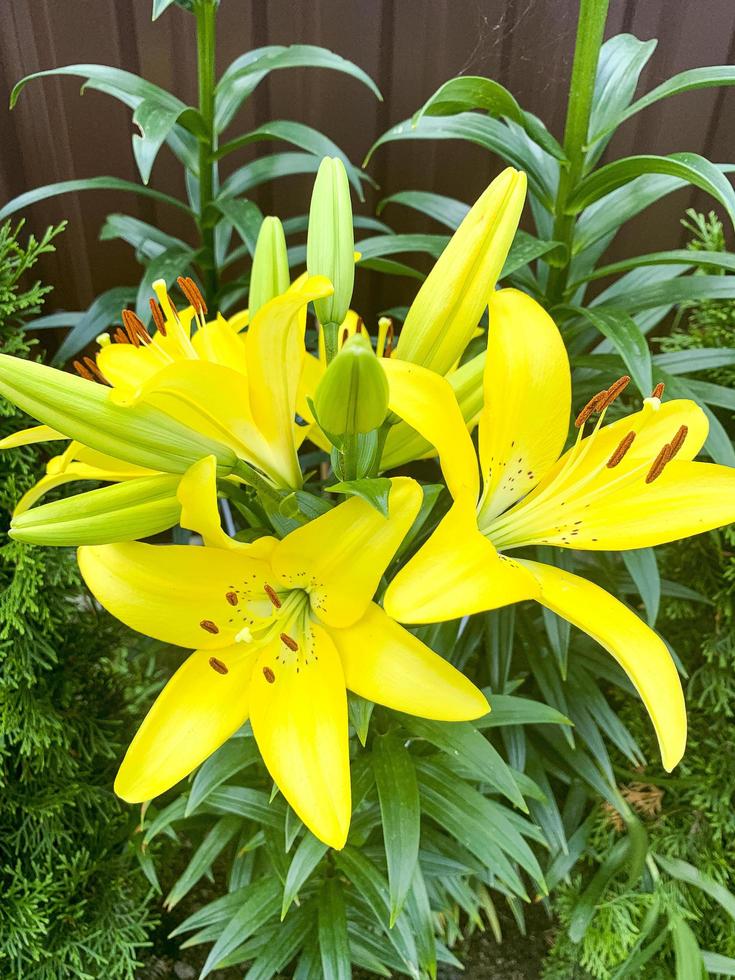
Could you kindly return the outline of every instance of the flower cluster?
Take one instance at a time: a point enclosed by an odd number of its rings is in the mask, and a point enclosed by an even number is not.
[[[470,210],[418,292],[395,343],[391,321],[380,319],[375,345],[360,318],[350,310],[355,259],[347,177],[339,160],[325,160],[317,177],[310,215],[306,273],[290,283],[284,235],[277,218],[265,219],[254,259],[249,312],[210,318],[205,301],[192,279],[177,280],[187,307],[177,310],[164,282],[154,282],[150,326],[128,310],[114,336],[100,336],[96,354],[75,363],[76,375],[10,356],[0,356],[0,393],[40,422],[4,441],[3,448],[61,440],[67,445],[17,507],[10,534],[31,543],[79,547],[79,567],[95,599],[130,627],[165,642],[192,650],[156,701],[127,752],[115,784],[128,802],[148,801],[180,781],[249,720],[265,764],[289,804],[316,836],[336,849],[345,845],[351,817],[347,691],[408,714],[446,721],[474,720],[489,711],[485,697],[466,677],[401,625],[441,622],[533,598],[597,639],[623,667],[651,715],[667,770],[682,758],[687,718],[679,676],[665,643],[624,604],[588,580],[538,559],[537,545],[595,551],[633,549],[666,542],[728,523],[735,518],[735,469],[694,461],[707,436],[707,417],[691,400],[665,400],[659,384],[638,412],[605,425],[606,413],[630,380],[624,376],[596,395],[576,417],[577,439],[566,451],[572,405],[570,367],[564,343],[554,320],[534,299],[514,289],[495,289],[524,206],[526,178],[511,167],[499,175]],[[436,524],[430,500],[414,477],[381,475],[424,457],[437,457],[452,504]],[[331,454],[318,479],[303,472],[299,451],[305,440]],[[48,490],[76,481],[94,481],[102,487],[38,504]],[[178,525],[192,533],[192,545],[141,542]],[[466,352],[487,312],[486,350],[470,358]],[[317,317],[314,331],[306,318],[310,303]],[[235,533],[233,509],[243,524]]]

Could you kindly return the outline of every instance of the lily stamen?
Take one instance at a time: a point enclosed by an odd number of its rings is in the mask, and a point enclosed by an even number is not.
[[[630,448],[637,434],[633,431],[629,431],[612,454],[606,464],[608,468],[614,468],[622,461]]]
[[[607,390],[605,399],[601,401],[598,411],[602,411],[610,406],[625,389],[631,381],[630,375],[624,375],[611,385]]]
[[[660,476],[671,457],[671,445],[667,443],[660,451],[650,469],[645,479],[645,483],[649,484],[653,482]]]
[[[130,340],[125,331],[118,327],[113,335],[113,342],[120,344],[129,344]]]
[[[211,634],[215,635],[219,633],[219,629],[217,625],[212,621],[208,620],[202,620],[199,625],[202,629]]]
[[[177,284],[189,303],[197,312],[201,318],[208,313],[206,304],[200,289],[191,277],[177,277]]]
[[[77,374],[86,380],[95,381],[95,379],[92,374],[86,366],[81,362],[77,360],[74,360],[72,365]]]
[[[670,461],[679,452],[685,440],[688,433],[688,427],[685,425],[681,425],[670,444]]]
[[[209,657],[209,663],[210,667],[218,673],[224,675],[229,672],[227,667],[222,661],[215,657]]]
[[[270,585],[266,584],[264,586],[264,590],[268,598],[276,609],[280,609],[282,604],[280,599],[274,589]]]
[[[588,420],[591,416],[600,410],[599,407],[609,394],[609,390],[606,389],[599,392],[585,405],[576,418],[574,424],[576,428],[581,428]]]
[[[286,633],[282,632],[280,636],[281,641],[291,650],[295,653],[299,649],[297,641],[295,640]]]
[[[663,382],[658,382],[655,386],[650,397],[653,398],[658,398],[660,401],[664,392],[665,386]]]
[[[164,337],[166,336],[166,328],[164,315],[159,303],[154,298],[150,298],[149,303],[152,316],[158,332]]]
[[[146,345],[151,343],[152,339],[145,326],[136,313],[130,310],[124,309],[121,313],[121,317],[126,331],[132,343],[138,346],[142,343]]]
[[[270,684],[275,683],[275,675],[272,668],[265,666],[262,671],[266,681]]]

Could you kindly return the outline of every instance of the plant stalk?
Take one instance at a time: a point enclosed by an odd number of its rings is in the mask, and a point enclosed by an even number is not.
[[[567,285],[571,258],[571,250],[576,222],[575,216],[563,213],[570,195],[584,174],[585,154],[598,60],[608,11],[609,0],[580,0],[580,6],[564,134],[564,148],[569,164],[561,169],[554,209],[555,215],[553,238],[565,244],[567,251],[567,261],[564,267],[550,269],[547,293],[549,304],[553,306],[562,300]]]
[[[215,151],[217,138],[214,123],[216,20],[217,7],[213,0],[197,0],[194,9],[197,27],[198,89],[199,111],[204,122],[206,131],[205,138],[199,141],[199,224],[203,249],[202,265],[204,276],[204,294],[211,314],[216,314],[216,302],[219,283],[218,271],[216,266],[214,226],[206,213],[214,197],[216,164],[212,158]]]

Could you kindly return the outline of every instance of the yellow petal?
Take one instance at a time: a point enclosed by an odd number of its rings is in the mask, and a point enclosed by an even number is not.
[[[652,720],[658,740],[664,767],[670,772],[681,758],[685,749],[687,724],[684,698],[676,667],[664,643],[642,620],[606,591],[582,578],[552,566],[525,560],[521,563],[536,576],[541,586],[540,602],[591,636],[614,657],[626,673],[640,695]]]
[[[498,554],[492,544],[478,530],[472,502],[461,498],[455,503],[428,540],[396,576],[386,591],[383,604],[389,617],[407,623],[438,622],[492,609],[538,595],[538,586],[531,575],[514,561]]]
[[[422,365],[442,375],[446,374],[464,351],[478,324],[495,286],[516,231],[526,194],[526,176],[508,167],[490,185],[467,214],[423,284],[411,306],[401,332],[396,350],[397,358]]]
[[[446,376],[453,390],[465,423],[468,429],[472,429],[482,408],[483,400],[482,378],[485,360],[485,351]],[[436,455],[435,447],[406,422],[401,421],[390,427],[381,458],[381,466],[385,471],[397,467],[414,460]]]
[[[244,652],[242,644],[217,651],[216,660],[227,668],[227,674],[211,667],[212,654],[208,651],[197,650],[178,669],[152,706],[128,749],[115,781],[115,793],[130,803],[144,802],[161,794],[185,777],[239,729],[248,716],[248,687],[256,654]]]
[[[645,484],[645,471],[632,484],[592,502],[580,515],[581,521],[574,529],[579,533],[568,539],[568,546],[588,550],[625,550],[653,546],[676,540],[735,522],[735,469],[716,464],[675,460],[666,465],[662,474],[650,484]]]
[[[282,583],[290,587],[308,589],[314,613],[329,626],[347,627],[361,617],[373,597],[384,572],[418,513],[422,498],[421,488],[414,480],[407,478],[394,478],[389,497],[389,515],[386,519],[370,504],[361,498],[353,497],[321,516],[292,532],[275,546],[272,559],[273,568]]]
[[[339,849],[343,847],[348,833],[351,811],[347,708],[344,678],[340,659],[330,638],[318,624],[312,624],[310,637],[302,637],[299,650],[292,653],[278,641],[261,652],[252,676],[250,702],[251,723],[260,750],[268,770],[289,804],[314,835],[330,846]]]
[[[487,713],[490,709],[485,696],[467,677],[393,620],[378,606],[371,602],[364,616],[349,628],[328,630],[341,657],[347,688],[362,697],[400,711],[426,718],[445,721],[459,721],[475,719]]]
[[[250,544],[238,541],[228,536],[222,529],[218,505],[216,474],[216,458],[210,455],[192,465],[180,481],[177,496],[182,508],[179,523],[183,527],[201,534],[206,546],[246,552],[251,557],[269,559],[277,539],[270,537],[263,537]]]
[[[328,280],[319,275],[305,280],[297,280],[286,293],[268,302],[258,311],[248,329],[245,339],[252,417],[274,457],[278,459],[283,478],[288,486],[297,487],[301,486],[301,474],[294,444],[293,428],[297,405],[297,394],[304,357],[304,337],[305,309],[308,302],[331,293],[332,287]]]
[[[244,337],[243,339],[227,320],[221,317],[215,321],[208,323],[195,334],[192,339],[192,345],[198,356],[203,360],[228,367],[244,375],[247,373]]]
[[[332,447],[330,442],[315,422],[308,400],[313,402],[317,387],[325,371],[325,366],[319,359],[307,352],[304,358],[297,396],[297,413],[310,424],[301,428],[301,433],[297,433],[297,442],[299,435],[302,439],[307,438],[320,448],[329,453]]]
[[[0,450],[14,448],[48,441],[65,440],[69,438],[50,427],[45,425],[38,425],[32,427],[26,428],[13,433],[0,440]]]
[[[99,350],[96,360],[100,371],[113,387],[129,396],[138,390],[140,386],[172,361],[160,351],[157,346],[136,346],[126,343],[112,343]]]
[[[381,359],[389,384],[389,408],[436,448],[448,488],[454,497],[465,495],[477,499],[479,488],[476,454],[463,417],[450,383],[438,374],[419,366],[391,358]]]
[[[483,499],[480,509],[480,523],[483,527],[537,484],[559,457],[568,433],[571,402],[571,383],[569,363],[564,343],[555,322],[536,301],[515,289],[504,289],[493,294],[489,304],[489,326],[484,378],[484,405],[479,425],[480,462],[484,483]]]
[[[240,333],[246,329],[249,324],[250,320],[249,310],[246,309],[235,314],[229,317],[227,321],[231,329],[236,333]]]
[[[254,625],[249,609],[250,598],[265,596],[264,586],[272,577],[269,563],[238,550],[171,545],[159,546],[131,542],[122,544],[81,547],[78,551],[79,567],[87,585],[103,607],[131,628],[162,641],[186,647],[213,650],[231,645],[242,628]]]

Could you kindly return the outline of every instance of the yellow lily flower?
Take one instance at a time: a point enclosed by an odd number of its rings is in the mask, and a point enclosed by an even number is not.
[[[556,567],[523,558],[511,558],[505,553],[525,545],[549,545],[586,550],[633,549],[664,543],[724,525],[735,519],[735,469],[693,460],[705,442],[708,426],[706,416],[694,402],[679,399],[661,404],[662,386],[658,386],[639,412],[603,427],[605,411],[629,379],[623,379],[594,398],[578,417],[579,436],[575,446],[559,458],[567,436],[571,402],[570,368],[565,347],[555,323],[535,301],[515,290],[501,290],[491,298],[489,335],[484,380],[485,403],[479,424],[479,473],[468,434],[458,427],[451,441],[455,456],[443,460],[454,504],[429,540],[398,574],[386,592],[384,604],[389,615],[410,623],[439,621],[506,605],[511,587],[538,601],[589,634],[615,657],[638,691],[653,721],[665,769],[671,770],[682,757],[686,740],[686,712],[678,673],[664,642],[621,602],[590,581]],[[596,412],[600,416],[590,435],[585,435],[586,422]],[[480,495],[479,474],[485,483]]]
[[[192,771],[249,718],[265,764],[287,801],[312,832],[331,847],[342,848],[348,835],[351,811],[346,690],[401,711],[441,720],[469,720],[489,711],[485,697],[467,678],[392,619],[372,600],[383,574],[418,512],[422,495],[419,485],[407,477],[392,480],[387,518],[360,498],[350,499],[280,540],[268,537],[249,545],[230,540],[220,528],[216,505],[214,458],[197,462],[181,481],[182,524],[201,533],[207,547],[161,546],[131,543],[79,548],[79,565],[86,582],[101,604],[130,627],[163,641],[197,649],[180,667],[152,707],[127,752],[115,784],[117,794],[132,803],[158,796]]]

